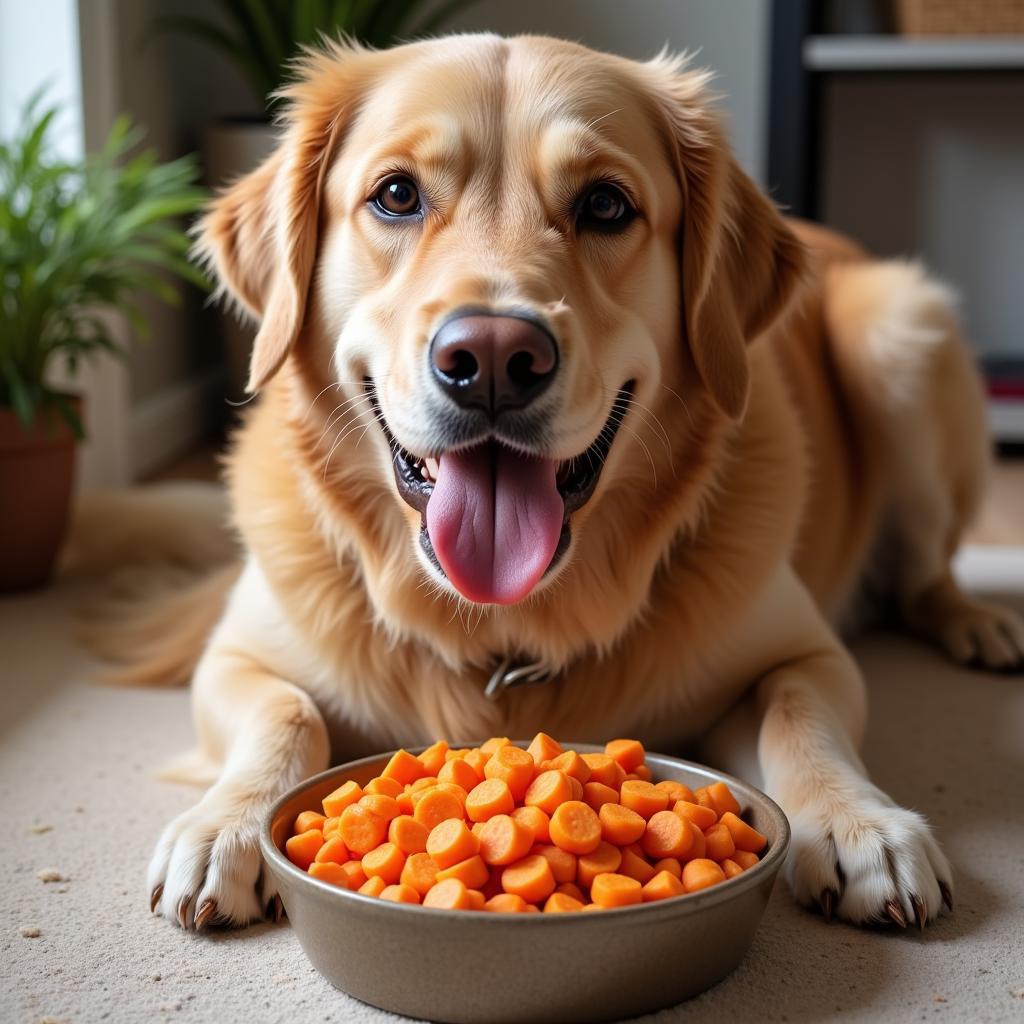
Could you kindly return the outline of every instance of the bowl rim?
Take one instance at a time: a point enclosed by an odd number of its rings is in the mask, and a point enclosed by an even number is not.
[[[427,749],[429,745],[410,746],[363,757],[327,769],[293,786],[274,802],[264,817],[260,830],[260,847],[265,860],[277,869],[291,873],[299,885],[313,886],[312,891],[332,894],[329,898],[340,899],[339,911],[348,900],[378,913],[408,915],[409,913],[427,914],[429,920],[442,921],[446,917],[460,921],[470,918],[481,922],[492,918],[504,924],[515,922],[516,927],[534,927],[543,919],[545,928],[581,921],[576,913],[535,915],[520,912],[488,912],[427,907],[383,900],[356,891],[344,889],[311,876],[294,865],[277,846],[272,835],[274,823],[285,804],[295,799],[302,792],[336,775],[344,774],[376,762],[386,761],[399,749],[404,749],[415,755]],[[766,874],[774,874],[781,868],[791,843],[791,826],[781,807],[764,792],[740,779],[709,766],[669,755],[647,752],[646,761],[690,769],[715,780],[724,782],[740,793],[747,791],[763,801],[769,814],[779,826],[780,840],[772,845],[759,863],[726,882],[694,893],[688,893],[650,903],[603,909],[597,918],[602,919],[609,914],[622,925],[650,921],[650,914],[660,908],[664,910],[691,908],[694,912],[736,897],[760,884]],[[604,752],[604,748],[595,744],[571,743],[566,747],[583,753]],[[529,741],[512,740],[515,745],[527,746]],[[450,744],[454,750],[471,744]],[[592,919],[592,914],[583,915],[583,920]]]

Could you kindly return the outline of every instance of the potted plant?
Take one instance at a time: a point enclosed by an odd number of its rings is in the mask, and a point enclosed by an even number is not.
[[[277,136],[270,118],[277,91],[288,81],[290,61],[303,47],[317,44],[322,38],[344,35],[376,48],[386,48],[397,41],[430,34],[475,0],[444,0],[433,4],[426,0],[217,0],[206,15],[167,13],[154,18],[149,35],[164,32],[180,33],[215,49],[239,72],[252,90],[255,114],[218,118],[206,130],[204,144],[205,181],[212,186],[221,185],[252,169],[273,150]],[[241,323],[231,314],[222,316],[228,393],[232,398],[243,399],[253,334],[251,326]]]
[[[138,332],[145,335],[146,324],[136,300],[143,292],[171,303],[179,297],[166,272],[203,284],[205,279],[187,260],[190,238],[177,226],[177,219],[200,208],[206,194],[196,186],[197,165],[191,156],[161,164],[152,150],[129,156],[141,136],[125,117],[116,121],[101,152],[74,163],[56,157],[51,143],[57,107],[44,108],[38,95],[27,104],[13,138],[0,142],[0,592],[41,585],[49,576],[66,524],[72,485],[75,441],[82,437],[81,400],[54,382],[54,372],[62,369],[65,379],[73,379],[82,360],[104,352],[119,352],[106,317],[112,309],[125,314]]]

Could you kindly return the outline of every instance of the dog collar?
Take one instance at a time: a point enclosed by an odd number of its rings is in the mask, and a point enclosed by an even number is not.
[[[525,685],[545,683],[555,674],[541,661],[529,661],[521,657],[505,656],[499,660],[484,689],[484,696],[491,700],[497,700],[507,691]]]

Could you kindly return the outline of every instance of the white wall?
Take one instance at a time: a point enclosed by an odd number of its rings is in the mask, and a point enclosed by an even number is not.
[[[767,164],[766,146],[769,57],[770,0],[536,0],[480,0],[447,26],[453,30],[488,30],[506,34],[535,33],[554,35],[636,59],[652,58],[666,43],[673,50],[699,51],[694,64],[712,68],[717,72],[716,87],[725,97],[721,107],[730,114],[732,143],[742,164],[757,180],[763,180]]]

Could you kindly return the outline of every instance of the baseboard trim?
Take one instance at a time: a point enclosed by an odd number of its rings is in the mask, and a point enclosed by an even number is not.
[[[133,480],[138,480],[148,476],[176,458],[186,453],[211,434],[217,418],[216,396],[224,394],[223,373],[219,370],[184,382],[141,401],[131,411],[131,446],[130,467]]]

